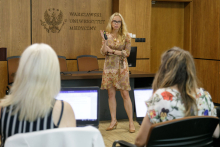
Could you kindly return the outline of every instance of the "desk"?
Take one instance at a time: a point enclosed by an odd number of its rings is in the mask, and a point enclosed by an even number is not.
[[[101,87],[102,75],[102,71],[92,71],[90,72],[79,71],[75,72],[65,72],[61,73],[61,87],[74,87],[93,86],[97,86]],[[111,120],[111,118],[108,103],[108,94],[107,90],[100,90],[99,104],[100,108],[99,117],[100,115],[100,120]],[[131,91],[129,91],[130,97],[132,102],[133,110],[134,113],[134,96],[133,89],[136,88],[135,85],[135,79],[136,79],[140,78],[143,84],[143,79],[149,78],[153,79],[152,78],[156,75],[153,73],[148,73],[137,71],[131,71],[130,77],[130,81]],[[127,115],[124,108],[123,100],[119,91],[116,92],[117,110],[117,115],[116,113],[117,119],[128,119]],[[149,84],[151,85],[152,79],[151,81]],[[146,82],[144,85],[145,85],[148,83]]]

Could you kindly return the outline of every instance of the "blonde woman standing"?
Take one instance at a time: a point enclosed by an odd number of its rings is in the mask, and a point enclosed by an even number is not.
[[[11,94],[7,96],[0,101],[0,108],[1,116],[0,114],[1,127],[1,146],[4,146],[5,140],[9,137],[16,134],[43,130],[56,128],[67,127],[76,127],[76,122],[74,113],[70,105],[66,102],[55,100],[55,98],[60,91],[60,68],[58,58],[55,52],[49,45],[43,44],[33,44],[26,49],[22,54],[19,62],[19,66],[16,73],[15,80],[12,86],[11,90]]]
[[[107,41],[104,36],[104,31],[100,31],[103,40],[102,41],[101,54],[105,56],[105,60],[103,72],[102,79],[101,89],[107,89],[109,98],[108,99],[110,112],[111,114],[111,121],[110,126],[105,130],[107,131],[112,130],[117,127],[116,110],[116,100],[115,96],[116,94],[116,90],[119,90],[123,99],[124,103],[124,107],[128,116],[129,120],[129,132],[131,133],[135,132],[135,129],[133,121],[132,105],[131,100],[129,95],[129,91],[131,90],[129,78],[129,70],[128,65],[127,58],[130,54],[131,44],[131,39],[128,33],[125,21],[120,13],[114,13],[110,18],[106,29]]]

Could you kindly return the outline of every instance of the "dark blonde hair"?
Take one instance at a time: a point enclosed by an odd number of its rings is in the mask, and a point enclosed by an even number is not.
[[[110,16],[108,24],[106,28],[106,31],[110,33],[112,32],[112,24],[111,26],[112,21],[115,16],[119,16],[121,18],[122,22],[121,21],[121,26],[118,33],[119,33],[119,34],[122,38],[123,41],[125,37],[128,32],[127,30],[127,26],[124,20],[124,19],[120,13],[116,12]]]
[[[197,79],[195,66],[193,58],[189,52],[177,47],[173,47],[165,52],[162,56],[161,59],[161,64],[153,82],[153,90],[154,92],[160,88],[164,88],[169,87],[176,85],[178,86],[178,89],[181,94],[182,100],[184,104],[185,108],[185,116],[190,116],[196,114],[197,114],[197,106],[195,97],[196,93],[197,83]]]

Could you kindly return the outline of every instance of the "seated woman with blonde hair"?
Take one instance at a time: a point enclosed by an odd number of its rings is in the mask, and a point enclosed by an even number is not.
[[[55,96],[56,97],[60,91],[60,68],[58,58],[55,52],[49,45],[45,44],[33,44],[26,49],[22,54],[19,62],[19,66],[17,70],[14,82],[11,89],[11,94],[6,96],[0,101],[1,111],[0,117],[1,125],[1,140],[2,146],[4,146],[5,140],[9,137],[16,134],[43,130],[56,128],[67,127],[76,127],[76,122],[73,110],[69,104],[63,101],[55,100]]]
[[[212,101],[211,97],[209,93],[203,89],[198,87],[197,82],[196,71],[193,58],[189,52],[184,50],[177,47],[173,47],[167,51],[162,55],[160,68],[155,76],[153,83],[153,95],[150,100],[146,102],[148,109],[147,113],[143,121],[135,141],[136,146],[144,146],[146,143],[149,130],[152,124],[158,123],[189,116],[216,116],[216,110]],[[213,136],[217,138],[219,135],[219,124],[214,132]]]

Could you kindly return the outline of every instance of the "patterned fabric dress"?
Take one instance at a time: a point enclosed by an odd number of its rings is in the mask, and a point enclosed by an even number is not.
[[[155,92],[150,100],[146,102],[148,109],[147,114],[152,124],[180,118],[183,118],[185,109],[184,105],[181,100],[181,96],[179,92],[177,90],[169,88],[162,88],[160,89],[159,89]],[[215,116],[216,118],[216,110],[212,101],[210,94],[206,91],[204,89],[200,88],[201,89],[197,89],[196,99],[198,111],[198,116]]]
[[[108,41],[107,45],[112,49],[118,51],[122,51],[122,55],[121,56],[117,55],[105,55],[104,51],[103,53],[102,50],[103,46],[104,48],[104,40],[102,40],[102,42],[101,54],[105,56],[105,61],[103,71],[102,80],[101,89],[108,89],[115,86],[116,90],[122,89],[123,90],[131,90],[129,78],[129,69],[128,65],[127,58],[130,54],[131,44],[131,39],[129,35],[130,34],[128,34],[120,39],[114,40],[113,36],[109,33],[107,33]]]

